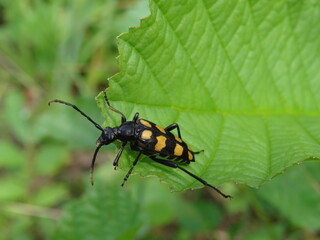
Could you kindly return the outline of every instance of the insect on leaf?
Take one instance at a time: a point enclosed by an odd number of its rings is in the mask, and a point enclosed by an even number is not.
[[[180,123],[182,137],[194,151],[204,149],[203,153],[196,155],[196,162],[189,165],[187,169],[214,185],[230,182],[244,183],[251,186],[259,186],[282,172],[287,168],[307,159],[320,157],[320,40],[320,3],[316,1],[235,1],[209,0],[191,1],[149,0],[151,16],[142,19],[139,27],[133,28],[118,38],[120,73],[110,79],[107,93],[113,106],[122,111],[130,121],[136,111],[140,116],[164,127],[174,122]],[[200,187],[201,183],[182,172],[160,165],[145,157],[137,165],[133,172],[145,175],[157,175],[176,190]],[[120,125],[120,119],[118,115],[107,110],[101,94],[97,99],[107,120],[105,125]],[[137,153],[128,150],[120,160],[122,168],[128,169]]]

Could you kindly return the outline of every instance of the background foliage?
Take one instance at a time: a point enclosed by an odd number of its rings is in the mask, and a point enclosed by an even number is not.
[[[234,196],[233,201],[225,201],[208,189],[172,193],[155,178],[131,177],[125,188],[119,187],[125,171],[113,171],[111,162],[115,155],[115,146],[108,146],[99,156],[95,187],[89,186],[88,169],[95,142],[99,134],[87,121],[71,110],[57,105],[48,108],[46,103],[49,98],[61,98],[76,104],[98,122],[104,121],[94,102],[95,94],[106,87],[106,77],[119,72],[115,58],[118,54],[115,41],[116,36],[127,31],[128,26],[139,26],[138,19],[149,15],[146,1],[90,1],[86,0],[58,1],[17,1],[1,0],[0,5],[0,130],[1,206],[0,225],[1,239],[128,239],[132,238],[153,239],[233,239],[317,239],[319,235],[319,164],[316,160],[319,156],[318,98],[317,91],[319,84],[319,3],[312,1],[193,1],[150,1],[151,17],[141,21],[141,27],[131,29],[119,38],[119,59],[120,73],[111,79],[109,96],[113,104],[130,118],[138,110],[141,115],[164,126],[176,121],[182,126],[183,136],[194,149],[205,149],[205,153],[189,168],[212,183],[239,182],[257,186],[275,176],[280,175],[258,190],[249,188],[244,185],[224,184],[223,191]],[[195,188],[201,186],[184,175],[142,159],[135,171],[147,175],[157,175],[175,189]],[[119,117],[106,112],[99,96],[98,101],[107,124],[115,126]],[[127,169],[134,156],[128,150],[121,160],[121,168]],[[283,172],[288,167],[306,160],[310,161]]]

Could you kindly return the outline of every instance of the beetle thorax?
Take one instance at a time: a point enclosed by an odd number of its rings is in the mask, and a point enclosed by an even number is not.
[[[121,141],[127,141],[134,140],[135,136],[135,126],[134,122],[130,121],[124,123],[118,127],[116,127],[115,126],[114,131],[116,135],[116,138],[120,140]]]

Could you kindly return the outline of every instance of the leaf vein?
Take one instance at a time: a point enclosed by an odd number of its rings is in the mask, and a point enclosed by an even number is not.
[[[228,61],[235,76],[240,85],[243,89],[249,100],[254,108],[257,109],[257,105],[251,96],[244,83],[241,79],[237,71],[236,70],[234,65],[228,52],[226,48],[226,46],[223,42],[214,24],[211,16],[208,11],[208,9],[203,0],[201,0],[202,4],[203,5],[211,26],[217,37],[218,41],[225,56],[227,61]]]
[[[311,139],[317,144],[320,145],[320,140],[319,140],[315,137],[314,136],[299,120],[295,117],[293,117],[293,119],[301,128],[309,137]]]
[[[319,111],[319,106],[315,97],[315,93],[311,85],[310,81],[311,77],[308,78],[307,76],[309,75],[307,72],[305,63],[304,59],[301,55],[301,48],[299,44],[298,43],[296,35],[294,31],[294,28],[291,22],[289,16],[290,12],[288,9],[288,5],[286,9],[287,13],[287,14],[284,15],[287,17],[289,28],[290,29],[292,38],[295,43],[296,48],[298,49],[296,52],[297,56],[299,56],[299,61],[301,64],[301,68],[305,77],[304,79],[308,80],[306,81],[305,81],[309,90],[312,94],[309,95],[312,97],[314,103],[316,103],[317,108]]]
[[[166,21],[170,29],[177,41],[180,46],[187,57],[187,58],[191,65],[196,75],[199,80],[203,85],[207,85],[196,67],[195,63],[193,62],[192,58],[186,48],[183,44],[177,33],[174,29],[172,25],[170,23],[167,17],[163,12],[159,6],[160,5],[157,5],[156,1],[154,1],[155,5]],[[205,91],[212,101],[212,102],[215,106],[212,108],[216,109],[216,101],[215,101],[207,88],[204,88]]]
[[[287,107],[287,104],[284,95],[283,96],[278,86],[275,81],[275,79],[273,75],[270,67],[268,63],[265,59],[266,59],[266,54],[262,45],[262,40],[260,36],[259,32],[257,28],[257,23],[255,20],[251,4],[250,5],[250,1],[248,4],[249,8],[249,12],[252,20],[253,22],[254,29],[256,33],[258,39],[259,47],[258,45],[260,52],[261,52],[263,57],[262,58],[266,67],[266,68],[269,73],[270,78],[271,82],[273,85],[277,94],[279,96],[281,103],[282,101],[283,106]]]
[[[203,162],[205,163],[202,168],[200,172],[197,173],[197,176],[202,177],[208,169],[210,165],[212,165],[221,142],[222,137],[225,124],[226,120],[224,116],[222,116],[221,125],[220,123],[219,130],[217,136],[217,140],[215,146],[212,150],[210,157],[205,161]],[[199,182],[197,180],[193,179],[193,180],[189,185],[188,183],[187,188],[190,186],[192,186],[195,182]]]
[[[137,54],[144,63],[145,65],[149,70],[149,71],[154,79],[157,81],[158,85],[166,95],[168,99],[170,99],[171,104],[173,102],[170,96],[169,92],[166,91],[163,85],[160,81],[156,76],[156,75],[153,71],[151,67],[146,60],[141,52],[133,45],[129,42],[124,40],[125,39],[121,39],[123,43],[125,43],[131,47]]]

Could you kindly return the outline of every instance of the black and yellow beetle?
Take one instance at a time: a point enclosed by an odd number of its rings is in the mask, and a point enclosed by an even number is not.
[[[188,145],[182,140],[179,126],[176,122],[164,128],[163,128],[147,120],[139,119],[139,113],[136,113],[131,121],[127,121],[123,113],[111,106],[108,100],[106,93],[104,91],[104,97],[109,109],[121,115],[121,125],[113,128],[109,127],[103,128],[82,111],[76,106],[70,103],[58,99],[50,100],[48,104],[55,102],[67,105],[73,108],[85,117],[99,129],[102,133],[97,142],[97,147],[94,153],[91,165],[90,172],[91,184],[93,184],[93,171],[96,158],[98,151],[103,145],[107,145],[117,140],[121,141],[122,143],[121,147],[113,163],[115,169],[117,168],[119,159],[127,143],[129,143],[132,150],[139,152],[130,169],[126,175],[122,184],[122,187],[129,177],[134,167],[137,163],[141,155],[144,154],[154,161],[169,167],[180,169],[206,186],[211,187],[225,198],[231,198],[231,196],[225,194],[215,187],[209,184],[204,180],[185,169],[181,167],[178,163],[183,164],[188,164],[195,161],[194,156],[202,151],[196,152],[192,151]],[[178,137],[170,132],[175,129],[177,129]]]

